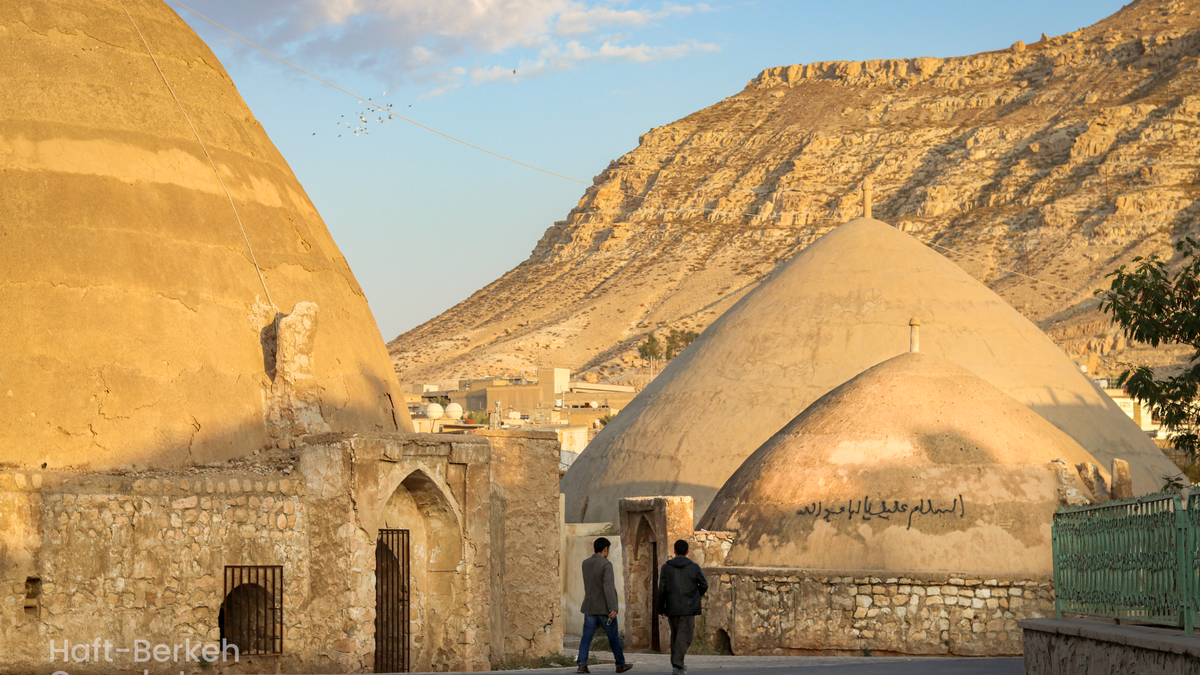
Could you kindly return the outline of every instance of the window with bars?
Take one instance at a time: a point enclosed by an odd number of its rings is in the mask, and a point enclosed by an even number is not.
[[[240,656],[281,654],[283,642],[283,566],[226,566],[224,572],[224,598],[218,619],[221,637],[228,645],[237,645]]]

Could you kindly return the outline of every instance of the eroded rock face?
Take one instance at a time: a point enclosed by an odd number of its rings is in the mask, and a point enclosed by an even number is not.
[[[396,367],[403,379],[436,381],[484,373],[529,371],[539,355],[617,381],[640,383],[635,348],[649,330],[703,329],[775,268],[821,235],[863,211],[859,186],[868,176],[874,180],[874,216],[915,235],[980,279],[1040,326],[1072,356],[1090,358],[1091,373],[1104,372],[1117,359],[1157,365],[1175,362],[1177,351],[1140,349],[1126,344],[1096,307],[1091,290],[1106,285],[1105,274],[1138,255],[1170,252],[1170,240],[1193,229],[1200,80],[1199,3],[1143,0],[1090,28],[1011,49],[964,57],[814,63],[767,69],[735,96],[642,136],[638,147],[604,169],[567,218],[547,229],[528,260],[450,311],[390,343]]]
[[[304,403],[303,426],[338,431],[393,431],[410,426],[386,352],[363,294],[303,188],[243,102],[226,72],[197,35],[160,0],[124,1],[157,58],[162,76],[121,5],[93,0],[0,2],[0,204],[0,462],[21,466],[170,467],[240,457],[273,442],[267,422],[275,354],[266,354],[266,334],[278,315],[310,301],[321,308],[321,324],[298,343],[305,360],[294,398]],[[229,198],[179,106],[186,110],[230,192]],[[180,99],[178,105],[163,81],[164,75]]]

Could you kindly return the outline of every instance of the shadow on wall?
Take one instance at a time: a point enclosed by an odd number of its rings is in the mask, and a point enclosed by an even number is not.
[[[97,472],[120,470],[174,469],[247,459],[272,448],[292,449],[307,436],[329,431],[346,433],[383,434],[412,432],[403,428],[405,418],[385,393],[379,397],[378,406],[334,406],[321,402],[315,407],[297,411],[286,396],[280,406],[254,409],[239,419],[223,418],[217,423],[202,424],[197,418],[204,415],[189,415],[191,437],[177,442],[166,432],[161,436],[165,442],[161,446],[136,450],[94,447],[87,462],[57,462],[52,448],[36,453],[23,452],[9,461],[10,465],[33,471],[44,470]],[[387,392],[388,382],[366,374],[359,374],[368,387]],[[264,401],[271,397],[269,380],[264,373]],[[327,423],[322,427],[310,423],[315,415]],[[302,428],[294,423],[299,420],[308,425]],[[293,432],[311,429],[311,434]],[[121,396],[122,392],[114,390],[112,396]],[[370,420],[387,420],[383,425]]]
[[[1143,495],[1162,491],[1167,476],[1179,476],[1179,470],[1147,434],[1138,430],[1138,434],[1145,438],[1145,442],[1132,445],[1113,446],[1114,441],[1120,443],[1121,434],[1109,433],[1103,428],[1094,428],[1091,437],[1074,439],[1092,454],[1104,468],[1110,467],[1114,458],[1128,461],[1135,495]],[[1074,404],[1062,403],[1052,406],[1029,405],[1032,410],[1058,428],[1062,427],[1055,421],[1061,417],[1077,416],[1076,412],[1064,415],[1063,410],[1081,406]],[[1104,400],[1115,428],[1120,424],[1127,424],[1136,429],[1134,422],[1105,393]]]
[[[678,483],[671,485],[649,481],[630,481],[605,485],[603,499],[614,513],[621,498],[653,496],[691,496],[696,503],[710,503],[717,494],[719,487],[706,486],[684,483]],[[585,493],[567,492],[565,511],[568,522],[590,523],[602,521],[590,519],[589,514],[594,518],[601,508],[598,497],[590,497]],[[573,515],[579,518],[571,521]],[[615,528],[619,523],[613,523]]]

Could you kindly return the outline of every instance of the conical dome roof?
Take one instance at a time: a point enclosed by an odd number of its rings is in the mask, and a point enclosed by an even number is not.
[[[1098,461],[1060,430],[1006,394],[964,368],[932,355],[909,353],[885,361],[821,397],[750,456],[720,490],[700,522],[702,528],[738,533],[726,564],[744,566],[892,570],[946,570],[999,573],[1051,572],[1051,515],[1060,504],[1058,470],[1049,463],[1062,458],[1072,465]]]
[[[727,311],[599,433],[562,479],[569,520],[615,521],[620,497],[656,495],[692,495],[699,514],[741,462],[785,423],[830,389],[908,348],[910,317],[921,319],[921,350],[966,367],[1061,429],[1108,466],[1113,457],[1129,461],[1137,493],[1159,490],[1163,475],[1178,472],[1154,444],[1046,335],[982,283],[909,235],[874,219],[856,219],[834,230],[805,249]]]
[[[0,462],[23,466],[177,466],[249,454],[269,441],[270,399],[289,398],[270,377],[275,313],[291,314],[303,302],[316,303],[315,328],[289,346],[304,363],[299,375],[310,405],[300,416],[310,429],[395,431],[411,425],[385,348],[365,298],[307,194],[203,41],[161,0],[122,0],[157,60],[158,65],[119,2],[0,1],[6,21],[0,26]],[[208,148],[231,197],[228,198],[190,123]],[[313,307],[307,305],[302,333],[313,327]],[[269,306],[252,250],[274,305]]]

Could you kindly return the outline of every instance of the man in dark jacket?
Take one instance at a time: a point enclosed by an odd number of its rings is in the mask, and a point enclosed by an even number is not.
[[[671,632],[671,661],[673,675],[687,675],[684,658],[694,638],[695,616],[702,613],[701,599],[707,590],[708,584],[700,566],[687,557],[688,543],[684,540],[677,540],[674,545],[676,556],[665,563],[661,569],[658,593],[659,614],[667,617]]]
[[[591,642],[598,627],[603,626],[613,650],[617,673],[623,673],[631,669],[633,665],[625,663],[617,622],[618,604],[613,566],[608,559],[611,543],[608,539],[601,537],[594,542],[594,555],[583,561],[582,567],[585,597],[580,611],[584,614],[584,625],[577,662],[577,673],[589,673],[587,662]]]

